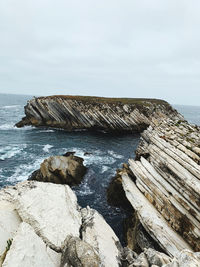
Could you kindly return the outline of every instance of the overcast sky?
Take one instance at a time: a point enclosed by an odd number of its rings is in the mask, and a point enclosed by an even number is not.
[[[113,97],[141,97],[162,98],[174,104],[200,105],[200,0],[194,0],[16,0],[0,0],[0,93],[10,93],[38,95],[63,94],[108,96]]]

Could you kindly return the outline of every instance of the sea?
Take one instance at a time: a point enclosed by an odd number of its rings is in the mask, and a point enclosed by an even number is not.
[[[26,180],[30,176],[32,172],[38,169],[45,158],[54,155],[62,155],[69,151],[75,151],[76,155],[84,158],[84,164],[88,167],[88,171],[80,185],[73,188],[77,196],[79,205],[85,207],[88,205],[100,212],[111,226],[122,242],[124,244],[123,235],[123,222],[127,215],[127,211],[122,209],[109,206],[106,197],[106,191],[110,181],[115,174],[117,169],[121,167],[123,163],[127,162],[129,158],[134,158],[134,152],[139,142],[140,134],[115,135],[101,132],[92,133],[85,131],[67,132],[63,130],[43,128],[36,128],[29,126],[22,128],[17,128],[14,126],[24,115],[24,107],[26,103],[33,96],[0,94],[0,188],[10,185],[14,185],[18,182]],[[190,123],[200,125],[200,107],[196,106],[173,105]]]

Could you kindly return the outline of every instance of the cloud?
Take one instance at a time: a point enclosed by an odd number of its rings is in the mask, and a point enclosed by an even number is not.
[[[187,104],[199,104],[200,92],[200,55],[199,51],[200,43],[199,31],[200,19],[198,12],[200,7],[199,1],[193,0],[189,1],[183,0],[119,0],[115,1],[75,0],[28,0],[5,0],[0,2],[0,92],[41,95],[56,94],[72,94],[135,97],[145,97],[162,98],[172,103]]]

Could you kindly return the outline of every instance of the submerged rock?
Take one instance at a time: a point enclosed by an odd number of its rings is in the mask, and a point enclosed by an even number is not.
[[[43,162],[40,166],[40,169],[34,172],[33,173],[29,179],[29,180],[33,180],[45,182],[49,182],[59,184],[63,184],[74,185],[78,184],[82,181],[83,177],[85,174],[87,169],[83,164],[83,159],[79,157],[72,155],[75,153],[73,152],[68,152],[63,156],[53,156],[46,159]]]

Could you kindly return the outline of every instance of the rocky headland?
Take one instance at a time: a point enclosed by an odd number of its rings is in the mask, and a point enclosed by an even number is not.
[[[147,128],[151,124],[153,124],[153,119],[165,116],[172,118],[177,116],[182,119],[181,115],[169,105],[166,101],[154,99],[107,98],[79,96],[50,96],[46,97],[40,97],[31,99],[25,107],[25,117],[15,125],[18,127],[22,127],[27,125],[52,127],[57,128],[61,128],[69,131],[81,129],[94,130],[99,130],[121,132],[140,132]]]
[[[69,154],[59,157],[51,157],[42,163],[40,169],[32,177],[39,181],[26,181],[0,191],[0,253],[1,257],[0,266],[6,267],[15,266],[42,266],[51,266],[80,267],[99,266],[112,267],[116,266],[133,267],[137,266],[146,267],[196,267],[200,266],[200,128],[190,124],[175,110],[166,102],[161,100],[137,99],[110,99],[87,97],[53,96],[36,98],[29,101],[25,108],[26,117],[16,125],[20,127],[27,125],[63,128],[69,131],[79,129],[131,132],[141,132],[141,139],[137,149],[135,158],[124,164],[122,169],[118,170],[108,189],[108,200],[110,204],[128,208],[132,211],[132,215],[127,222],[127,247],[122,247],[118,238],[110,227],[99,213],[90,207],[82,208],[78,205],[75,194],[68,185],[56,184],[59,178],[63,184],[63,179],[70,180],[69,184],[79,183],[82,178],[75,182],[74,177],[83,175],[84,166],[82,161]],[[73,170],[70,174],[70,165]]]

